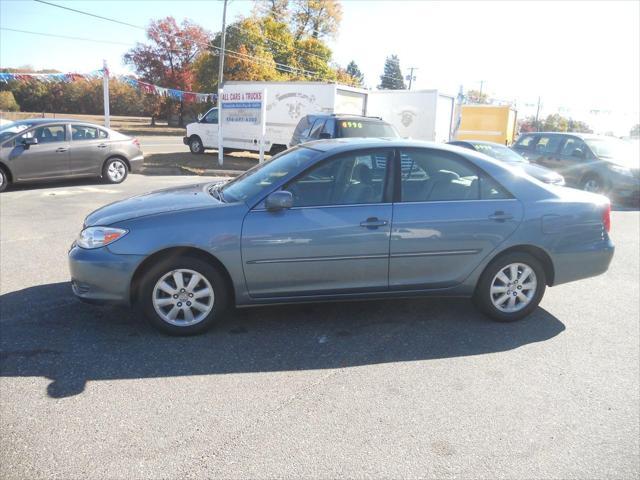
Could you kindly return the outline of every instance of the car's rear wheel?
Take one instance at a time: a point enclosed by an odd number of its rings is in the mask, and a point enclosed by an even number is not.
[[[4,170],[0,166],[0,192],[4,191],[7,187],[9,183],[9,179],[8,176]]]
[[[502,322],[508,322],[518,320],[530,314],[537,306],[543,297],[546,287],[546,281],[544,269],[538,260],[530,254],[522,252],[512,252],[497,258],[484,271],[477,286],[474,298],[476,305],[486,314],[495,320]]]
[[[119,158],[109,158],[105,163],[103,169],[103,174],[102,176],[105,181],[112,184],[118,184],[123,182],[126,178],[128,174],[128,169],[127,165],[125,161]]]
[[[580,186],[582,190],[593,193],[602,194],[606,194],[608,190],[606,184],[602,178],[598,175],[593,174],[585,177],[582,181]]]
[[[196,135],[194,135],[190,137],[189,142],[189,146],[191,153],[198,154],[203,154],[205,150],[204,151],[204,146],[201,139]]]
[[[171,335],[192,335],[201,333],[209,329],[226,310],[228,306],[228,289],[225,279],[214,266],[198,258],[184,256],[161,262],[150,269],[143,277],[140,289],[139,302],[151,324],[158,329]]]

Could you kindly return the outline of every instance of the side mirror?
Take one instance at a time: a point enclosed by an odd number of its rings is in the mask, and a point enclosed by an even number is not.
[[[321,132],[319,136],[320,139],[331,139],[332,137],[332,135],[330,133],[326,132]]]
[[[271,211],[277,211],[291,208],[293,205],[293,195],[288,191],[282,190],[274,192],[268,196],[265,200],[265,206],[266,210]]]
[[[197,116],[198,121],[201,121],[203,117],[203,114],[201,113],[200,112]]]
[[[32,145],[36,145],[39,143],[38,142],[37,138],[31,137],[27,137],[29,138],[24,138],[21,143],[24,147],[25,150],[28,150]]]

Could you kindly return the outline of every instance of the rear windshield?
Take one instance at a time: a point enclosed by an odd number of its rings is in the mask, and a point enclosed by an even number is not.
[[[380,122],[376,122],[355,120],[351,121],[343,120],[338,122],[339,124],[339,128],[338,137],[348,138],[361,137],[387,137],[396,138],[400,136],[391,124]]]

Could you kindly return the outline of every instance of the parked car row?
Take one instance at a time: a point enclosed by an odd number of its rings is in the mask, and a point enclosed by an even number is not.
[[[67,178],[98,177],[109,183],[120,183],[125,180],[130,171],[136,171],[142,166],[143,154],[138,140],[105,127],[77,120],[55,119],[32,119],[14,122],[0,127],[0,192],[12,183],[29,182]]]

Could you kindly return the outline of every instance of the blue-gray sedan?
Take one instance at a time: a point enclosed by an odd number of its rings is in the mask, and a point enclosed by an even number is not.
[[[609,235],[610,207],[606,197],[543,183],[487,156],[459,147],[401,140],[352,139],[311,142],[288,150],[227,183],[193,185],[149,193],[103,207],[89,215],[69,254],[73,290],[80,299],[93,302],[110,302],[140,306],[154,326],[168,333],[182,335],[199,333],[210,327],[229,307],[279,303],[425,295],[472,297],[482,311],[498,321],[512,321],[526,316],[539,304],[546,287],[605,273],[615,251]]]

